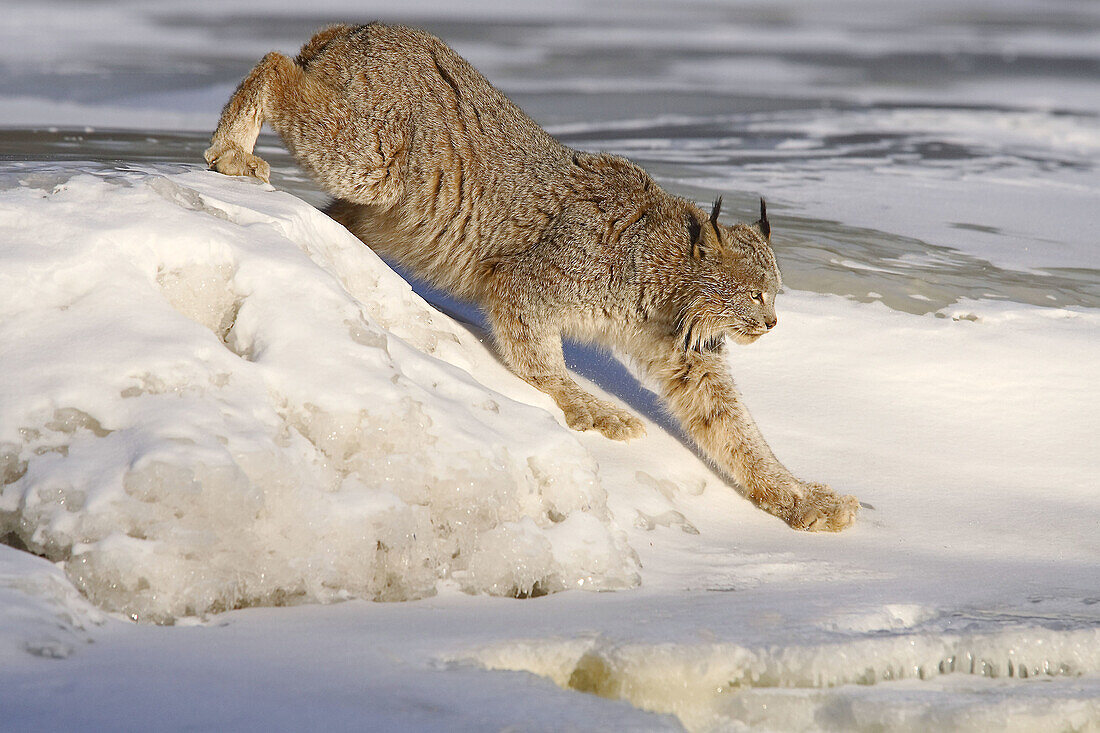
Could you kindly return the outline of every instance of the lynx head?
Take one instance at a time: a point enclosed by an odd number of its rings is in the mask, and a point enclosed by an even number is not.
[[[692,207],[688,214],[688,273],[681,286],[679,329],[685,350],[717,350],[725,334],[741,344],[752,343],[778,323],[773,301],[781,284],[780,274],[770,244],[770,229],[764,199],[760,199],[760,219],[751,225],[739,223],[730,227],[718,222],[722,200],[718,196],[708,218],[702,218],[698,209]]]

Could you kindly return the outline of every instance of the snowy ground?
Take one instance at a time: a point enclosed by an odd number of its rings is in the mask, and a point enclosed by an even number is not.
[[[1100,172],[1100,16],[1089,6],[1043,3],[845,4],[468,6],[413,3],[403,13],[323,2],[311,10],[210,2],[188,8],[119,2],[14,4],[0,36],[0,318],[0,642],[0,730],[349,729],[1100,730],[1100,498],[1097,494],[1100,337]],[[273,188],[200,170],[202,142],[234,84],[267,49],[291,49],[324,21],[379,17],[423,24],[444,36],[572,145],[628,153],[674,191],[703,200],[722,190],[745,217],[757,192],[768,194],[787,291],[779,298],[780,328],[753,346],[731,349],[731,367],[766,437],[794,473],[857,495],[866,505],[856,526],[838,535],[797,534],[740,498],[685,445],[651,396],[605,356],[573,348],[576,370],[650,421],[648,436],[627,445],[569,431],[550,400],[506,372],[486,346],[476,313],[418,285],[438,311],[357,241],[314,209],[319,195],[268,138],[259,151],[273,162]]]

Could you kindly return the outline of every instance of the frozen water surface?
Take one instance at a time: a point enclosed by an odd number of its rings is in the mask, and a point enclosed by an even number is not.
[[[128,2],[8,4],[0,31],[0,711],[11,729],[331,729],[1100,730],[1100,524],[1097,366],[1100,361],[1100,7],[1080,2],[594,3],[370,3]],[[379,20],[421,25],[443,37],[570,146],[627,154],[672,191],[703,202],[724,193],[728,218],[753,219],[758,196],[767,197],[786,289],[779,302],[781,329],[729,358],[748,403],[779,456],[798,474],[857,494],[866,505],[857,526],[837,536],[800,535],[752,508],[699,460],[645,389],[607,356],[574,346],[568,356],[578,372],[649,419],[649,436],[627,446],[567,430],[551,401],[514,378],[494,359],[475,310],[400,277],[313,208],[325,199],[270,135],[259,140],[276,189],[201,172],[201,151],[232,88],[267,50],[292,51],[325,22]]]

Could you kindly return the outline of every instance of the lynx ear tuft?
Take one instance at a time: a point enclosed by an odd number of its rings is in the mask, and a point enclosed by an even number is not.
[[[716,235],[720,237],[717,226],[722,204],[722,196],[719,196],[715,199],[710,217],[710,223],[711,223]]]
[[[770,239],[771,228],[767,216],[765,199],[761,196],[760,201],[760,219],[755,223],[755,227],[759,230],[762,236],[767,239]]]

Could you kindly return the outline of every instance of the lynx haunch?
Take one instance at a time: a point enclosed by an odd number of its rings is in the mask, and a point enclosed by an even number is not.
[[[269,179],[269,166],[251,153],[263,122],[271,125],[299,162],[334,199],[327,212],[375,250],[439,286],[479,304],[487,314],[501,356],[515,373],[553,398],[574,430],[596,429],[611,439],[626,440],[644,434],[643,422],[629,412],[585,392],[568,373],[562,356],[562,336],[599,342],[629,354],[652,381],[694,442],[760,507],[799,529],[838,531],[854,522],[859,502],[823,485],[798,480],[776,459],[742,403],[723,358],[725,340],[750,344],[777,324],[774,302],[781,279],[770,244],[770,227],[763,201],[758,222],[728,226],[719,222],[720,197],[709,213],[662,190],[645,171],[622,157],[576,151],[556,141],[438,38],[417,29],[374,25],[328,27],[309,40],[295,59],[269,53],[240,85],[226,106],[205,157],[214,171]]]

